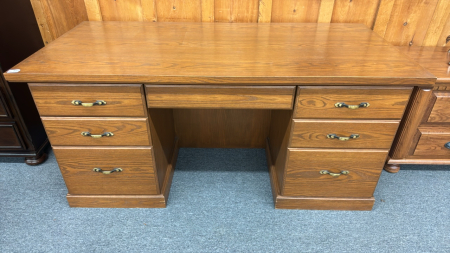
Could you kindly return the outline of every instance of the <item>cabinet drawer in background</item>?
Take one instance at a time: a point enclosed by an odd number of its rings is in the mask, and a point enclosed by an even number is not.
[[[74,118],[42,117],[42,121],[44,125],[51,144],[55,146],[59,145],[64,146],[81,146],[86,145],[101,146],[105,145],[118,146],[122,145],[127,146],[133,145],[136,146],[142,146],[151,145],[150,137],[147,125],[147,118]],[[113,136],[106,136],[99,138],[95,138],[88,136],[83,136],[81,132],[88,132],[94,135],[99,135],[110,132]]]
[[[294,114],[294,118],[315,118],[344,119],[401,119],[409,98],[412,88],[387,88],[365,87],[360,88],[342,87],[299,87],[296,102],[296,106]],[[359,105],[362,103],[369,103],[369,107],[363,107],[355,109],[351,109],[344,107],[336,107],[336,103],[344,103],[347,105]]]
[[[68,188],[69,194],[95,194],[93,195],[105,194],[110,195],[121,194],[159,194],[156,182],[156,177],[153,165],[152,149],[148,147],[124,149],[122,148],[99,148],[91,149],[71,147],[69,148],[53,147],[54,152],[64,179]],[[106,171],[110,171],[116,168],[122,169],[122,171],[118,171],[108,174],[93,171],[94,168],[99,168]]]
[[[390,148],[399,123],[398,121],[352,120],[341,121],[339,120],[307,120],[295,119],[290,147],[303,148],[375,148],[388,149]],[[357,138],[351,138],[347,140],[341,140],[337,138],[326,138],[330,134],[334,134],[340,137],[350,137],[351,135],[358,136]]]
[[[145,97],[142,90],[142,85],[138,84],[117,84],[113,85],[93,84],[55,84],[31,83],[29,86],[35,102],[41,116],[123,116],[134,117],[145,116]],[[93,103],[99,100],[105,101],[106,105],[96,105],[89,107],[71,104],[75,100],[84,103]]]
[[[191,108],[214,109],[285,109],[289,110],[293,109],[293,105],[295,86],[210,86],[180,85],[146,85],[147,103],[149,108]]]
[[[313,149],[309,150],[295,149],[290,148],[288,152],[288,161],[283,196],[329,197],[350,197],[354,198],[363,197],[372,197],[387,156],[388,150],[369,150],[347,149]],[[348,171],[348,174],[335,177],[328,174],[321,174],[321,170],[327,170],[332,173],[339,173],[342,171]]]
[[[13,150],[25,148],[24,147],[24,146],[19,135],[18,130],[15,124],[16,123],[1,123],[0,126],[0,149],[15,149]]]
[[[5,106],[3,101],[1,100],[3,100],[1,96],[1,93],[0,95],[0,117],[8,117],[8,114]]]
[[[428,122],[450,122],[450,92],[438,91],[434,91],[433,94],[435,95],[436,99],[430,115],[428,119]]]
[[[450,158],[450,149],[445,147],[446,143],[450,143],[450,126],[442,126],[438,127],[419,127],[420,134],[420,138],[414,152],[414,155],[431,157],[442,156],[441,159],[447,158],[446,159]]]

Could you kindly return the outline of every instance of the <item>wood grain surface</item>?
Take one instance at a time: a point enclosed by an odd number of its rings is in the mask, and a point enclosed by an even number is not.
[[[156,194],[160,193],[155,171],[153,167],[153,159],[151,147],[132,148],[99,148],[73,147],[65,148],[54,146],[53,149],[68,190],[69,194],[117,195]],[[92,168],[100,168],[107,171],[116,168],[122,168],[123,172],[116,172],[106,175],[98,172],[94,172]]]
[[[284,187],[281,190],[281,195],[286,196],[319,197],[335,197],[368,198],[372,197],[380,174],[385,163],[388,150],[337,149],[295,149],[289,148],[288,162]],[[349,175],[342,175],[338,177],[320,174],[320,170],[327,170],[334,173],[339,173],[345,170],[349,171]]]
[[[75,195],[67,194],[67,199],[70,207],[93,208],[165,208],[167,203],[167,202],[163,194],[155,195]]]
[[[441,126],[436,126],[432,127],[428,126],[419,127],[420,137],[418,141],[416,148],[415,146],[414,156],[425,156],[434,157],[439,156],[441,159],[444,158],[450,159],[450,149],[446,148],[444,145],[450,141],[450,126],[446,125]]]
[[[435,77],[400,53],[372,31],[361,24],[298,24],[204,23],[98,22],[83,22],[71,31],[13,68],[21,71],[17,73],[5,73],[6,79],[11,82],[61,82],[116,83],[229,84],[244,85],[262,83],[268,85],[307,84],[386,85],[412,86],[410,85],[431,86],[435,83]]]
[[[52,146],[106,146],[142,146],[151,145],[151,141],[147,127],[147,118],[91,118],[49,117],[42,117],[42,121]],[[80,135],[81,133],[86,131],[96,135],[105,133],[106,132],[111,132],[115,135],[110,137],[94,138]]]
[[[366,198],[330,198],[308,197],[297,197],[283,196],[279,195],[276,199],[275,209],[295,209],[318,210],[336,210],[359,211],[371,211],[375,201],[374,197]]]
[[[352,88],[348,87],[298,87],[294,116],[296,118],[316,118],[339,119],[401,119],[409,98],[411,92],[411,88],[395,89],[367,87]],[[358,105],[366,101],[370,106],[366,108],[350,109],[342,107],[340,108],[334,107],[337,102],[342,102],[348,105]]]
[[[146,110],[145,101],[142,100],[142,85],[137,84],[119,85],[112,85],[90,84],[86,85],[66,84],[57,85],[53,84],[33,83],[28,85],[33,94],[33,98],[41,116],[78,116],[82,117],[97,116],[120,116],[133,117],[146,116]],[[106,101],[106,105],[87,107],[72,104],[72,100],[78,100],[87,103],[92,103],[98,100]]]
[[[399,121],[387,121],[365,120],[349,120],[345,121],[339,120],[302,120],[296,119],[294,122],[294,127],[291,138],[290,147],[299,148],[365,148],[369,149],[374,148],[389,149],[391,145],[399,124]],[[327,138],[327,134],[335,134],[341,137],[348,137],[353,134],[359,134],[358,138],[345,141]]]
[[[293,106],[295,91],[295,86],[227,86],[216,86],[156,85],[146,85],[147,105],[150,108],[184,108],[191,109],[195,108],[204,109],[284,109],[292,110]]]
[[[269,133],[271,114],[270,110],[225,109],[174,109],[173,113],[176,132],[179,139],[179,147],[208,148],[264,148],[266,139]]]
[[[428,122],[450,122],[450,92],[440,91],[434,91],[433,93],[436,98],[436,100],[433,106],[432,110],[428,119]]]

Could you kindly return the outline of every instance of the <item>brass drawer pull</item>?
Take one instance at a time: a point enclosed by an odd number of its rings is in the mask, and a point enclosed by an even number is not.
[[[334,177],[339,177],[341,175],[348,175],[349,173],[349,171],[344,171],[346,170],[339,172],[341,173],[333,173],[327,170],[322,170],[321,169],[320,174],[326,175],[324,174],[327,174]]]
[[[121,172],[124,170],[121,168],[114,168],[113,170],[107,171],[103,170],[100,168],[94,168],[93,171],[95,172],[99,172],[107,175],[115,172]]]
[[[102,100],[98,100],[93,103],[83,103],[82,101],[78,100],[73,100],[72,103],[74,105],[81,105],[85,107],[91,107],[95,105],[106,105],[106,102]]]
[[[444,147],[448,149],[450,149],[450,142],[448,142],[444,144]]]
[[[351,139],[355,139],[360,137],[359,134],[351,134],[350,136],[346,137],[340,137],[335,134],[329,134],[328,133],[327,138],[333,139],[337,139],[341,141],[347,141]]]
[[[94,135],[89,132],[82,132],[81,135],[84,136],[95,138],[110,137],[115,135],[111,132],[106,132],[102,134],[98,135]]]
[[[369,107],[370,105],[369,103],[365,102],[363,102],[358,105],[346,105],[348,104],[341,102],[339,102],[335,104],[335,107],[339,108],[344,107],[351,109],[356,109],[365,107]]]

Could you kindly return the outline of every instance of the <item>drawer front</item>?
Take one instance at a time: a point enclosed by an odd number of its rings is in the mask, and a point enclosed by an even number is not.
[[[8,117],[8,115],[4,102],[1,100],[3,100],[1,96],[1,93],[0,96],[0,117]]]
[[[143,148],[131,148],[127,149],[119,148],[97,148],[93,149],[72,147],[68,148],[54,147],[53,149],[63,177],[65,181],[70,194],[91,194],[96,195],[105,194],[110,195],[121,194],[159,194],[156,179],[155,171],[153,167],[153,159],[151,147]],[[117,168],[123,169],[118,171],[108,174],[93,171],[95,167],[106,171],[110,171]]]
[[[149,108],[192,108],[215,109],[213,108],[228,109],[238,108],[245,109],[286,109],[291,110],[293,105],[295,86],[219,86],[165,85],[146,85],[147,103]]]
[[[15,123],[1,123],[0,126],[0,149],[8,149],[6,150],[15,149],[13,150],[19,149],[23,149],[24,147],[20,137],[16,126]]]
[[[59,145],[64,146],[101,146],[105,145],[116,146],[127,146],[131,145],[138,146],[144,146],[151,145],[147,123],[147,119],[143,118],[64,118],[42,117],[42,121],[44,125],[51,144],[55,146]],[[91,136],[82,135],[82,132],[88,132],[94,135],[99,135],[107,133],[112,133],[112,136],[104,136],[100,138],[94,138]]]
[[[442,156],[443,159],[450,159],[450,149],[445,147],[446,143],[450,143],[450,127],[442,126],[438,128],[419,128],[420,134],[421,132],[420,138],[414,152],[414,155],[431,157]]]
[[[310,150],[292,149],[290,148],[288,152],[288,159],[284,191],[281,195],[288,196],[327,197],[360,197],[364,198],[372,196],[378,181],[381,172],[385,162],[388,150],[381,150],[333,149],[321,149]],[[323,170],[327,170],[332,173],[339,173],[342,171],[348,171],[348,175],[342,175],[335,177],[325,174],[319,173]]]
[[[434,92],[434,94],[436,98],[436,100],[430,115],[428,119],[428,122],[450,122],[450,92],[445,92],[441,91],[443,92]]]
[[[331,88],[327,87],[299,87],[296,102],[296,106],[294,114],[294,118],[306,118],[317,119],[321,118],[338,119],[401,119],[405,108],[408,102],[412,88],[385,89],[375,88],[361,88],[335,87]],[[357,106],[363,103],[369,103],[369,107],[362,107],[355,109],[350,109],[344,106],[340,107],[336,107],[336,103],[344,103],[350,106]]]
[[[398,121],[392,121],[356,120],[352,121],[326,120],[303,120],[295,119],[294,124],[290,147],[303,148],[376,148],[389,149],[398,127]],[[347,140],[345,137],[355,137]],[[339,139],[338,137],[343,137]]]
[[[35,102],[41,116],[134,116],[136,117],[145,116],[145,97],[142,90],[142,85],[138,84],[121,85],[83,84],[74,85],[68,84],[38,84],[34,83],[29,85],[31,91]],[[93,103],[97,101],[103,101],[107,103],[103,105],[84,106],[82,105],[75,105],[71,102],[75,100],[84,103]]]

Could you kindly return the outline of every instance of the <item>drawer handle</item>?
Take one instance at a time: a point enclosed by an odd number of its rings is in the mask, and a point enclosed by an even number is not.
[[[358,105],[346,105],[348,104],[341,102],[339,102],[335,104],[335,107],[339,108],[344,107],[351,109],[356,109],[360,108],[369,107],[370,105],[369,103],[365,102],[363,102]]]
[[[320,174],[326,175],[324,174],[327,174],[334,177],[339,177],[341,175],[348,175],[349,173],[350,172],[345,170],[343,171],[339,172],[341,173],[333,173],[327,170],[322,170],[321,169]]]
[[[106,175],[116,172],[121,172],[124,170],[121,168],[114,168],[113,170],[107,171],[103,170],[100,168],[94,168],[93,171],[96,172],[102,173]]]
[[[444,144],[444,147],[448,149],[450,149],[450,142],[448,142]]]
[[[81,135],[84,136],[95,138],[110,137],[115,135],[111,132],[106,132],[102,134],[98,135],[94,135],[89,132],[82,132]]]
[[[347,141],[351,139],[355,139],[360,137],[360,135],[358,134],[351,134],[350,136],[346,137],[339,137],[338,135],[334,134],[329,134],[328,133],[327,138],[333,139],[337,139],[341,141]]]
[[[91,107],[95,105],[106,105],[106,102],[102,100],[98,100],[93,103],[83,103],[82,101],[78,100],[73,100],[72,103],[74,105],[81,105],[85,107]]]

